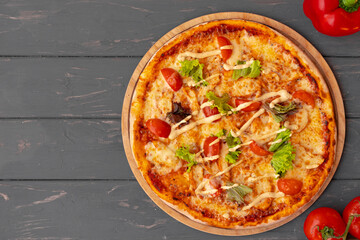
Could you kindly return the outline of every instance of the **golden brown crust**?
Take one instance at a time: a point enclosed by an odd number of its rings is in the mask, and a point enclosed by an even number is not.
[[[330,94],[324,81],[314,66],[298,48],[282,35],[261,24],[238,20],[224,20],[211,22],[195,27],[181,34],[159,50],[150,61],[140,76],[131,110],[132,126],[133,152],[139,168],[152,190],[165,201],[194,218],[214,226],[225,228],[232,228],[240,226],[252,226],[273,221],[292,214],[312,198],[324,182],[333,164],[335,144],[336,128]],[[164,119],[172,101],[178,100],[193,111],[198,110],[205,93],[213,89],[219,95],[229,93],[232,97],[255,98],[267,92],[282,90],[292,93],[300,89],[310,91],[316,99],[316,107],[304,110],[309,121],[303,131],[299,132],[294,131],[291,141],[297,150],[297,161],[293,170],[288,172],[287,176],[303,181],[303,187],[299,194],[274,199],[268,198],[249,210],[240,214],[242,206],[226,201],[224,193],[212,198],[197,196],[194,191],[203,179],[204,172],[214,174],[229,166],[227,162],[222,160],[201,166],[196,165],[190,173],[186,173],[186,164],[179,159],[171,159],[172,168],[148,160],[152,150],[152,144],[172,148],[191,142],[196,146],[201,148],[204,138],[220,129],[239,129],[254,113],[236,114],[223,118],[219,122],[208,124],[189,131],[172,141],[168,139],[159,139],[146,128],[145,123],[149,118],[160,118]],[[194,88],[184,84],[178,93],[174,93],[164,85],[165,81],[160,76],[160,70],[165,67],[174,66],[178,54],[185,51],[204,52],[216,49],[216,36],[225,36],[233,42],[242,46],[241,56],[259,59],[262,65],[272,69],[270,73],[262,75],[255,80],[228,81],[232,72],[223,70],[221,58],[217,56],[198,60],[205,65],[203,75],[208,76],[219,72],[221,76],[207,87]],[[270,171],[271,156],[263,157],[255,156],[247,147],[243,147],[240,159],[243,163],[235,167],[227,174],[221,175],[221,180],[243,183],[247,180],[242,175],[248,173],[256,174]],[[244,199],[249,203],[264,192],[278,192],[275,178],[265,178],[254,183],[247,183],[255,190]],[[270,126],[270,116],[264,116],[260,119],[256,119],[249,128],[248,134],[259,134],[259,129],[266,128],[265,119]],[[309,158],[307,154],[311,154],[315,159],[324,159],[320,166],[309,170],[300,160]],[[319,144],[312,149],[313,136],[318,137]],[[278,130],[278,125],[271,122],[272,126]],[[213,67],[206,68],[207,64]]]

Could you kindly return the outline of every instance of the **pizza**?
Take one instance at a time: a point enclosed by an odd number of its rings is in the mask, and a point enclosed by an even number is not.
[[[170,206],[196,221],[223,228],[244,228],[273,222],[294,213],[317,193],[333,167],[336,131],[332,100],[326,84],[316,68],[301,50],[285,37],[267,26],[254,22],[239,20],[222,20],[208,22],[182,32],[157,51],[140,74],[131,104],[130,129],[132,151],[139,170],[153,191]]]

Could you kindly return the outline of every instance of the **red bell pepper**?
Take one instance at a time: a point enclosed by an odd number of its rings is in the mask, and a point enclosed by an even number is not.
[[[320,32],[327,35],[334,36],[343,36],[352,34],[360,31],[360,0],[304,0],[303,5],[304,12],[307,17],[311,20],[315,28]]]

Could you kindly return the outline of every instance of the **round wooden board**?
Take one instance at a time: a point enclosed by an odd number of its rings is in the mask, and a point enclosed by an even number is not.
[[[188,226],[204,232],[221,235],[236,236],[250,235],[267,231],[278,227],[292,220],[301,214],[313,204],[323,192],[331,180],[338,166],[343,149],[345,138],[345,113],[342,96],[334,75],[329,66],[319,52],[302,36],[292,29],[281,23],[269,18],[255,14],[238,12],[222,12],[203,16],[193,19],[178,26],[166,34],[152,46],[142,59],[136,68],[131,78],[126,92],[122,110],[122,133],[125,152],[130,166],[134,175],[141,186],[150,198],[164,211],[177,220]],[[190,28],[203,23],[216,20],[224,20],[226,19],[237,19],[251,21],[263,24],[279,32],[290,40],[303,51],[322,76],[326,82],[330,91],[332,97],[337,126],[335,161],[330,173],[320,189],[309,202],[304,205],[293,214],[272,223],[238,229],[226,229],[210,226],[191,219],[169,206],[155,194],[147,183],[138,169],[137,164],[132,152],[130,137],[130,108],[133,95],[139,76],[153,55],[165,44],[177,35]]]

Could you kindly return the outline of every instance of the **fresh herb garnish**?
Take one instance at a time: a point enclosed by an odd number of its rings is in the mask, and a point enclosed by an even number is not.
[[[203,81],[204,80],[203,75],[203,70],[204,64],[200,64],[198,59],[194,60],[185,60],[180,62],[181,65],[181,69],[179,71],[182,76],[190,77],[197,83],[201,81],[201,84],[207,87],[208,83],[207,81]]]
[[[217,133],[214,135],[219,138],[225,136],[226,135],[226,131],[227,130],[223,129],[221,130]]]
[[[273,144],[269,147],[269,151],[274,152],[285,143],[290,139],[291,135],[291,131],[288,129],[286,129],[286,130],[278,133],[276,137],[273,141],[274,142],[275,142],[281,139],[281,141],[277,143]],[[279,129],[284,129],[286,128],[284,127],[283,127]]]
[[[187,147],[183,146],[176,150],[175,156],[180,158],[188,162],[187,166],[188,166],[187,172],[190,172],[192,167],[193,166],[197,164],[196,160],[195,159],[195,153],[191,153],[189,147]]]
[[[240,69],[235,69],[233,72],[232,79],[236,80],[240,78],[240,77],[244,77],[255,78],[259,76],[261,72],[261,65],[259,60],[254,60],[250,66],[251,67]],[[241,65],[247,63],[244,61],[239,61],[238,60],[237,65]]]
[[[236,137],[232,136],[231,131],[230,131],[227,136],[225,140],[229,148],[232,148],[242,143],[241,142],[241,141],[239,137]]]
[[[230,110],[231,112],[232,108],[228,103],[229,99],[230,101],[230,96],[226,93],[221,97],[217,97],[214,92],[210,91],[206,93],[206,96],[209,101],[213,101],[213,105],[211,106],[209,106],[213,109],[215,106],[221,114],[227,115]]]
[[[276,173],[280,175],[280,177],[282,177],[286,174],[287,170],[292,169],[293,167],[292,162],[295,158],[295,149],[291,143],[289,142],[288,142],[282,146],[273,154],[271,162],[271,166],[275,169]]]
[[[225,160],[231,164],[236,163],[238,158],[239,158],[239,156],[241,152],[240,150],[235,150],[237,151],[230,151],[226,154],[225,159]]]
[[[291,114],[295,112],[298,106],[293,102],[291,102],[287,105],[285,105],[275,104],[274,108],[270,108],[268,103],[263,105],[265,109],[271,113],[275,121],[279,123],[285,120],[287,116],[287,115]]]
[[[247,194],[252,192],[252,189],[244,185],[241,185],[227,189],[227,200],[231,201],[235,201],[240,204],[244,203],[244,198]],[[232,183],[227,183],[227,186],[231,186],[235,184]]]

